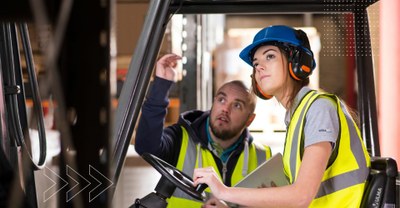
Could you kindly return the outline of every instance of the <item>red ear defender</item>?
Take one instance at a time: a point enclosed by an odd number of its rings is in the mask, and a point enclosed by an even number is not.
[[[312,54],[309,54],[308,52],[298,48],[297,48],[290,51],[289,58],[289,71],[292,78],[298,81],[303,80],[310,76],[312,73],[312,68],[314,68],[313,58]]]
[[[273,97],[273,96],[267,94],[263,92],[261,88],[257,83],[254,76],[252,75],[251,74],[252,85],[252,89],[255,95],[262,99],[267,100]]]
[[[302,80],[296,76],[293,70],[292,62],[289,62],[289,71],[292,78],[299,81]]]

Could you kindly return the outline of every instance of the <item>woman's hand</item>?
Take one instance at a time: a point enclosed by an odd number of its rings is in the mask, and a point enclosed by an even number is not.
[[[175,54],[168,54],[166,55],[165,55],[158,60],[156,64],[156,76],[161,78],[175,82],[177,81],[177,73],[176,68],[178,60],[182,59],[181,58],[181,57]]]
[[[228,189],[220,180],[218,175],[212,167],[208,167],[206,168],[199,168],[194,170],[193,181],[194,179],[194,186],[196,186],[199,184],[204,183],[208,185],[211,190],[212,193],[216,198],[221,199],[221,194]]]
[[[201,208],[229,208],[229,207],[225,202],[214,197],[211,197],[207,202],[203,204]]]

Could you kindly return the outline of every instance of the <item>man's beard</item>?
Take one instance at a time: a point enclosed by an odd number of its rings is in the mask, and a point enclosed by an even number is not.
[[[214,122],[210,122],[210,127],[213,134],[219,139],[225,141],[232,139],[233,137],[238,135],[241,131],[241,129],[229,130],[222,130],[217,127],[212,123]]]

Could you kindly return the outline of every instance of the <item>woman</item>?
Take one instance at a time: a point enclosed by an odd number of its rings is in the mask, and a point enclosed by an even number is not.
[[[285,120],[287,127],[285,146],[283,155],[284,171],[291,185],[277,187],[252,189],[235,187],[231,188],[224,185],[220,182],[215,171],[211,168],[196,169],[194,173],[194,184],[206,183],[210,187],[214,197],[224,201],[245,206],[258,207],[359,207],[361,202],[365,184],[369,171],[370,159],[362,140],[358,129],[343,103],[334,95],[314,91],[308,87],[309,77],[316,65],[307,36],[302,30],[296,30],[287,26],[277,25],[265,28],[258,32],[254,38],[253,43],[242,50],[239,57],[253,67],[252,83],[255,94],[264,99],[268,99],[274,96],[287,110]],[[203,207],[216,204],[214,200],[207,203]]]

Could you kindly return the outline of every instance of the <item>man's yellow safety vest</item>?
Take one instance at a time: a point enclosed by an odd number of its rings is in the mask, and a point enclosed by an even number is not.
[[[322,97],[333,100],[337,108],[340,126],[339,136],[325,172],[318,192],[316,196],[309,207],[359,207],[361,202],[367,177],[368,177],[370,164],[370,158],[362,141],[359,130],[347,110],[345,106],[335,95],[318,93],[314,91],[309,91],[303,98],[294,112],[292,118],[288,127],[283,158],[285,173],[289,179],[290,183],[296,182],[298,172],[301,164],[304,147],[304,128],[306,120],[306,115],[309,108],[316,99]]]
[[[207,167],[212,166],[219,175],[221,180],[222,180],[224,173],[220,173],[216,163],[210,150],[202,148],[191,139],[190,139],[186,129],[182,127],[182,142],[178,160],[176,168],[189,176],[193,176],[194,168]],[[238,160],[231,178],[231,184],[235,184],[252,171],[267,159],[271,157],[271,152],[270,147],[257,145],[254,142],[249,145],[248,141],[244,140],[245,147]],[[171,198],[168,199],[168,208],[200,208],[204,202],[195,199],[178,188],[174,192]],[[209,193],[211,189],[207,188],[205,191]]]

